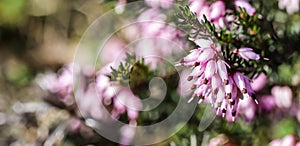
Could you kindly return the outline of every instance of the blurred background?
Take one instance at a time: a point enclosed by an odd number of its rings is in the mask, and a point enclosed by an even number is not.
[[[54,122],[50,120],[64,119],[68,118],[68,113],[64,112],[45,104],[41,104],[42,98],[48,94],[38,86],[34,80],[36,75],[41,72],[56,71],[65,64],[70,63],[73,59],[75,50],[83,33],[86,29],[95,19],[108,10],[113,9],[117,1],[88,0],[30,0],[26,1],[20,0],[1,0],[0,3],[0,145],[23,145],[30,143],[36,143],[34,145],[42,145],[42,143],[48,135],[48,129]],[[42,115],[34,115],[36,109]],[[41,132],[37,132],[39,128]]]

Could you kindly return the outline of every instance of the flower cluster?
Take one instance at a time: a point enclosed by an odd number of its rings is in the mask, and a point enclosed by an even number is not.
[[[106,76],[110,74],[110,66],[106,66],[101,69],[98,73],[93,72],[91,69],[84,68],[85,71],[80,73],[80,78],[88,85],[81,84],[78,93],[74,98],[74,86],[73,79],[75,66],[73,62],[72,64],[67,65],[60,70],[62,72],[58,75],[54,74],[49,74],[43,75],[38,78],[38,82],[42,88],[49,91],[52,94],[58,95],[59,99],[67,106],[70,106],[74,103],[75,97],[77,102],[78,107],[84,116],[88,116],[100,120],[105,120],[106,118],[102,110],[106,110],[104,106],[112,106],[111,114],[113,118],[118,118],[122,114],[127,113],[129,120],[133,122],[137,119],[138,115],[138,111],[142,106],[138,97],[137,97],[131,93],[130,89],[114,85],[110,81],[108,76]],[[93,78],[95,78],[96,73],[96,79],[94,82]],[[80,71],[77,69],[77,74]],[[99,101],[102,102],[100,105]]]
[[[135,36],[141,36],[135,39],[140,39],[134,48],[135,55],[139,58],[145,58],[145,63],[150,65],[151,69],[156,69],[159,64],[162,63],[164,58],[172,58],[177,55],[183,53],[186,46],[184,39],[184,35],[181,31],[176,28],[175,24],[171,23],[170,24],[166,23],[168,17],[161,9],[157,8],[149,8],[141,13],[137,19],[137,30]],[[130,41],[136,41],[132,40]],[[132,30],[127,30],[130,31]]]
[[[117,85],[113,85],[108,76],[111,71],[109,65],[103,67],[100,71],[96,73],[92,68],[88,67],[83,67],[83,69],[79,69],[78,66],[73,63],[65,66],[60,70],[60,74],[51,73],[43,75],[40,75],[37,79],[38,84],[45,90],[49,91],[53,95],[57,96],[59,101],[63,103],[65,107],[74,111],[78,114],[77,117],[81,117],[90,118],[100,121],[109,121],[110,117],[117,119],[122,115],[127,114],[128,120],[131,127],[129,127],[126,125],[122,128],[121,132],[121,142],[125,144],[130,142],[134,135],[134,128],[132,128],[132,125],[136,125],[136,120],[139,115],[139,111],[142,105],[139,98],[132,93],[129,88],[122,87]],[[76,74],[79,74],[78,78],[81,82],[75,92],[74,88],[74,78]],[[123,135],[122,130],[126,133],[133,133],[130,135]],[[57,102],[52,99],[48,99],[55,102]],[[75,100],[77,106],[72,106],[75,104]],[[71,109],[75,107],[77,109]],[[106,114],[109,112],[111,114]]]
[[[231,17],[226,17],[225,15],[226,11],[230,11],[231,10],[227,10],[226,7],[225,3],[223,0],[219,0],[214,2],[210,4],[207,1],[203,0],[190,0],[189,3],[191,4],[189,4],[191,11],[195,12],[200,20],[203,19],[203,15],[205,15],[209,21],[213,23],[216,27],[220,27],[222,28],[226,26],[227,26],[227,22],[233,20]],[[256,11],[254,7],[250,5],[248,1],[246,0],[234,0],[234,4],[236,9],[239,10],[240,8],[244,8],[249,15],[252,16],[253,16]]]
[[[57,95],[58,99],[66,105],[70,105],[74,103],[73,96],[73,86],[74,88],[73,79],[73,73],[78,72],[78,68],[72,63],[67,65],[66,65],[61,69],[59,74],[51,73],[49,73],[45,75],[41,75],[37,77],[37,82],[40,86],[42,88],[45,90],[46,90],[53,94]]]
[[[252,97],[255,102],[257,103],[253,90],[250,83],[251,82],[250,78],[249,78],[238,71],[232,70],[230,65],[226,63],[222,57],[221,52],[221,47],[216,45],[210,40],[196,40],[195,43],[200,47],[196,49],[190,51],[190,54],[183,58],[179,63],[185,66],[190,66],[194,69],[189,75],[187,80],[195,82],[194,83],[191,88],[194,92],[191,99],[188,101],[191,102],[195,98],[199,98],[198,101],[199,104],[205,101],[210,102],[213,107],[217,110],[216,114],[224,117],[225,115],[232,116],[232,119],[234,122],[237,112],[238,105],[241,99],[245,100]],[[260,58],[259,55],[252,51],[252,49],[246,48],[242,48],[235,51],[234,52],[238,53],[240,57],[246,60],[253,59],[251,60],[256,60]],[[238,97],[238,90],[244,97]]]
[[[130,121],[135,122],[135,121],[138,117],[138,112],[142,105],[141,104],[140,99],[131,92],[129,88],[127,88],[115,85],[111,82],[108,76],[111,72],[109,64],[101,69],[96,78],[96,89],[99,97],[103,104],[107,106],[112,105],[113,105],[112,111],[112,117],[117,118],[122,114],[126,112]]]

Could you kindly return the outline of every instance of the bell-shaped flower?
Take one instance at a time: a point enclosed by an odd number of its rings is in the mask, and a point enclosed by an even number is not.
[[[260,59],[260,55],[255,53],[252,48],[241,48],[234,51],[234,53],[236,53],[242,58],[246,60],[258,60]]]
[[[287,86],[279,87],[281,86],[274,86],[271,90],[272,95],[274,96],[276,105],[280,108],[287,108],[291,107],[292,103],[292,90]]]

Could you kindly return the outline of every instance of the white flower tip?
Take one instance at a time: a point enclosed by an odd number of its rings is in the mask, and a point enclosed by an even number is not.
[[[129,125],[131,126],[135,126],[133,127],[137,126],[137,124],[136,120],[130,120]]]
[[[194,98],[192,96],[188,101],[188,103],[191,103]]]
[[[182,63],[177,63],[173,66],[177,67],[182,65]]]
[[[232,122],[235,122],[235,117],[232,117]]]
[[[258,104],[258,103],[257,99],[254,99],[255,103]]]
[[[204,99],[199,99],[198,104],[201,104],[203,100]]]
[[[224,118],[225,117],[225,113],[222,113],[222,117]]]

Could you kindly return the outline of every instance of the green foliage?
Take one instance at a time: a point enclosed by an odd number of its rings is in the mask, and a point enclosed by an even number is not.
[[[1,21],[0,22],[0,26],[3,22],[4,24],[17,25],[22,25],[25,19],[24,19],[26,15],[25,14],[27,13],[24,13],[26,4],[26,2],[22,0],[1,0],[0,3],[0,17]]]

